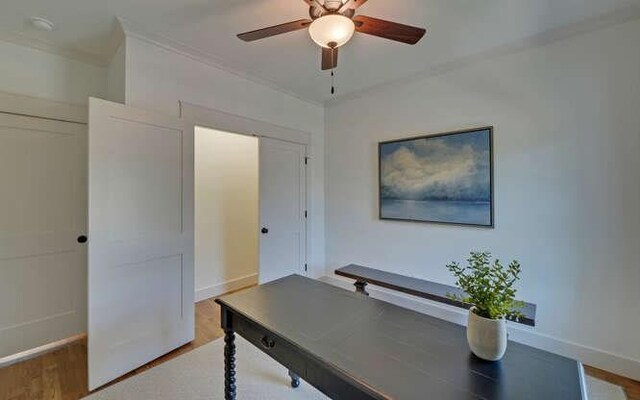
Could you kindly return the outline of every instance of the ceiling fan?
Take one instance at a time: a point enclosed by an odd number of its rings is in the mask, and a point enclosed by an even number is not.
[[[312,19],[303,19],[236,35],[244,41],[249,42],[303,29],[308,28],[311,37],[322,49],[322,59],[321,66],[322,70],[329,70],[337,67],[338,55],[338,48],[349,41],[355,32],[372,35],[391,40],[413,45],[419,42],[426,33],[425,29],[406,25],[361,15],[355,15],[356,10],[368,1],[366,0],[303,0],[309,7],[309,14]]]

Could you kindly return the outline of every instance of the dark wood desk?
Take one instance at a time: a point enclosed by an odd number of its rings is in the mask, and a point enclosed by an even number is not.
[[[504,360],[494,363],[482,361],[471,354],[466,343],[465,328],[457,325],[304,277],[295,275],[218,299],[222,312],[222,327],[225,332],[225,399],[236,399],[236,375],[235,332],[290,370],[293,386],[298,383],[299,376],[332,399],[432,399],[437,400],[458,399],[561,400],[586,399],[583,370],[580,362],[510,341]]]

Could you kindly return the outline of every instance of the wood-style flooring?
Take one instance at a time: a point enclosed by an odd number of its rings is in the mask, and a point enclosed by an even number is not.
[[[89,394],[87,387],[87,347],[86,340],[80,340],[51,352],[29,360],[0,369],[0,400],[36,400],[40,399],[55,400],[73,400],[81,398]],[[195,309],[195,340],[131,372],[111,383],[113,384],[143,372],[160,364],[223,336],[223,332],[220,328],[220,310],[218,305],[214,303],[213,299],[209,299],[196,304]]]
[[[41,399],[54,400],[75,400],[87,395],[87,349],[85,340],[80,340],[35,358],[0,369],[0,400],[37,400]],[[178,356],[223,336],[223,332],[220,328],[220,307],[210,299],[196,304],[196,332],[194,341],[131,372],[111,384],[113,384],[145,371]],[[635,381],[590,367],[585,367],[587,374],[623,387],[626,392],[628,400],[640,400],[640,382]]]

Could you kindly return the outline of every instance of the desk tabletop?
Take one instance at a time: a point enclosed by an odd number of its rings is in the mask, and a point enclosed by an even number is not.
[[[364,383],[385,398],[400,399],[561,399],[566,400],[583,399],[583,368],[577,361],[510,341],[505,357],[500,362],[485,362],[472,355],[468,348],[464,327],[297,275],[293,275],[273,282],[220,298],[218,302],[225,307],[253,321],[299,349],[328,365],[355,382]]]

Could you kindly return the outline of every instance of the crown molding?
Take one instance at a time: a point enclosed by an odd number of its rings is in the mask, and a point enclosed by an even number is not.
[[[132,24],[124,18],[118,17],[119,23],[125,36],[141,40],[154,45],[168,51],[178,54],[209,66],[226,72],[241,78],[271,89],[304,102],[320,107],[324,107],[324,103],[303,97],[292,91],[283,88],[272,80],[265,79],[253,74],[242,72],[241,69],[228,64],[218,57],[202,51],[181,42],[166,37],[160,34],[140,29]]]
[[[457,70],[490,59],[520,52],[530,49],[602,29],[640,18],[640,5],[632,4],[601,15],[540,33],[526,38],[489,49],[481,52],[426,68],[410,75],[396,79],[387,81],[326,100],[324,103],[327,108],[362,97],[374,95],[392,87],[406,85]]]
[[[314,100],[282,87],[274,81],[244,72],[240,68],[232,66],[218,57],[157,33],[141,29],[123,18],[117,16],[104,54],[99,54],[76,48],[58,46],[46,40],[34,38],[16,31],[0,30],[0,40],[17,45],[31,48],[66,58],[101,67],[107,67],[125,37],[133,37],[161,48],[234,75],[238,77],[266,87],[306,103],[320,107],[330,107],[351,100],[381,92],[390,87],[407,84],[450,72],[489,59],[519,52],[532,48],[541,46],[582,34],[640,18],[640,5],[634,3],[605,14],[567,25],[485,51],[433,66],[404,77],[384,82],[323,101]]]
[[[0,40],[9,43],[42,51],[51,54],[100,67],[104,67],[109,64],[110,59],[102,55],[74,48],[57,46],[53,43],[46,40],[31,37],[19,32],[6,30],[4,31],[0,30]]]
[[[241,72],[241,68],[236,68],[224,62],[218,57],[202,51],[181,42],[170,39],[160,34],[138,28],[122,17],[116,17],[112,31],[104,54],[98,54],[75,48],[60,46],[48,41],[34,38],[15,31],[0,31],[0,40],[20,46],[31,48],[66,58],[101,67],[107,67],[125,37],[132,37],[154,45],[168,51],[178,54],[249,81],[264,86],[293,98],[318,107],[323,107],[325,103],[304,97],[292,91],[283,88],[272,80],[265,79],[252,74]]]
[[[51,54],[100,67],[104,67],[108,66],[123,40],[125,36],[120,21],[116,18],[114,21],[113,28],[107,44],[107,51],[103,54],[99,54],[83,50],[73,47],[63,47],[46,40],[34,38],[19,32],[13,31],[4,31],[0,30],[0,40],[20,46],[26,47],[46,52]]]

